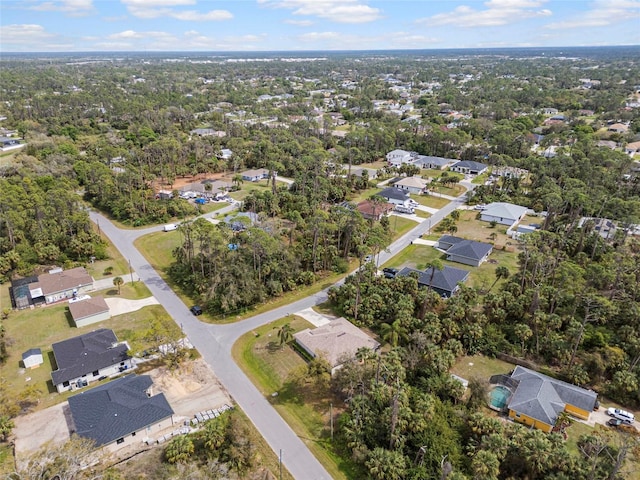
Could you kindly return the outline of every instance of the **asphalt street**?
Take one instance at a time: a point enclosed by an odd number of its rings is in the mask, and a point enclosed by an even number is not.
[[[282,454],[283,464],[296,479],[313,480],[331,479],[330,475],[308,449],[304,443],[283,420],[261,392],[254,385],[236,364],[231,354],[232,345],[242,335],[260,326],[271,322],[290,314],[324,302],[328,298],[325,290],[285,306],[257,315],[233,324],[213,325],[199,321],[146,260],[134,245],[135,238],[162,230],[161,226],[133,230],[117,228],[110,220],[96,212],[90,210],[90,217],[130,263],[133,269],[155,297],[179,326],[212,369],[239,406],[248,416],[276,454]],[[464,195],[447,204],[426,222],[420,224],[396,241],[376,258],[377,265],[385,262],[434,226],[456,208],[464,203]],[[236,206],[230,205],[224,209],[204,215],[210,217],[233,210]],[[465,188],[472,189],[473,185],[463,181]]]

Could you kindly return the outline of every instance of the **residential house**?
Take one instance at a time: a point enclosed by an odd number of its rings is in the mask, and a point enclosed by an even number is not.
[[[410,195],[408,191],[393,187],[385,189],[381,192],[376,195],[386,199],[390,203],[394,205],[399,205],[407,207],[410,205]]]
[[[527,212],[527,208],[513,204],[504,202],[496,202],[487,205],[481,213],[481,221],[492,222],[494,221],[500,224],[511,226],[520,221],[524,217]]]
[[[22,361],[24,368],[33,369],[38,367],[44,363],[42,352],[40,348],[33,348],[28,350],[22,354]]]
[[[367,178],[371,180],[377,178],[377,170],[372,168],[359,167],[351,166],[351,175],[353,176],[360,177],[367,176]],[[349,165],[343,165],[342,167],[348,175]]]
[[[233,154],[233,152],[229,149],[221,149],[220,153],[219,154],[219,158],[223,159],[224,160],[229,160]]]
[[[153,382],[149,375],[139,375],[132,374],[70,397],[68,402],[75,433],[81,437],[93,440],[96,446],[111,452],[130,445],[143,443],[153,435],[174,425],[174,412],[163,393],[153,394]]]
[[[184,185],[179,190],[181,198],[194,198],[199,196],[207,198],[215,198],[218,193],[225,193],[232,188],[232,184],[231,183],[219,180],[204,179],[205,180]]]
[[[454,164],[459,161],[458,160],[439,157],[419,155],[415,161],[415,165],[421,167],[419,168],[428,169],[441,170]]]
[[[49,304],[75,297],[87,292],[94,290],[94,280],[88,273],[84,267],[79,267],[68,270],[63,270],[60,268],[54,269],[47,273],[37,276],[37,282],[29,284],[29,295],[34,304],[43,301],[47,304]]]
[[[20,139],[16,138],[0,136],[0,149],[2,150],[15,148],[21,146],[20,141]]]
[[[406,164],[413,165],[417,159],[418,155],[416,152],[411,152],[400,149],[396,149],[386,154],[386,160],[390,166],[398,167],[401,165]]]
[[[357,209],[365,219],[378,221],[382,219],[382,217],[387,215],[394,209],[394,205],[390,203],[382,203],[374,202],[370,200],[365,200],[357,205]]]
[[[618,144],[614,141],[608,140],[598,140],[600,141],[596,142],[596,146],[608,148],[612,150],[616,149]]]
[[[242,179],[245,181],[255,182],[259,181],[263,179],[269,179],[270,170],[263,168],[258,169],[248,170],[241,173]]]
[[[224,218],[224,222],[229,225],[233,232],[238,232],[246,230],[249,227],[254,225],[258,223],[259,219],[257,214],[253,212],[240,212],[229,215]]]
[[[169,200],[173,198],[173,194],[172,191],[168,190],[159,190],[156,195],[156,199],[163,200]]]
[[[494,167],[491,172],[491,175],[504,178],[525,178],[529,174],[528,170],[510,166],[502,166],[500,167]]]
[[[196,128],[198,129],[194,129],[189,132],[192,135],[196,135],[204,137],[207,136],[211,136],[222,137],[226,136],[226,132],[222,131],[215,130],[211,128]]]
[[[53,344],[52,346],[57,368],[51,375],[53,383],[59,393],[83,387],[103,377],[113,376],[128,370],[134,367],[128,354],[129,346],[124,342],[118,342],[115,334],[112,330],[103,328]]]
[[[449,235],[443,235],[438,241],[437,248],[447,254],[447,260],[472,266],[478,266],[482,263],[487,260],[492,251],[493,246],[489,244],[465,239]]]
[[[80,328],[84,326],[106,320],[111,318],[109,307],[102,296],[89,298],[69,303],[69,311],[76,327]]]
[[[303,330],[294,334],[294,338],[297,344],[313,357],[323,356],[332,367],[332,374],[346,358],[353,357],[360,348],[368,348],[376,351],[381,344],[344,318],[339,318],[317,328]]]
[[[598,233],[600,237],[606,240],[609,240],[614,238],[618,227],[617,227],[616,223],[611,220],[604,218],[586,217],[582,217],[578,223],[578,227],[582,227],[589,222],[591,222],[594,231]]]
[[[607,131],[610,132],[623,134],[627,133],[629,129],[629,125],[621,123],[614,123],[607,128]]]
[[[543,108],[542,111],[543,114],[548,115],[555,115],[559,113],[558,109],[554,108]]]
[[[487,165],[479,162],[465,160],[463,161],[459,161],[452,165],[450,168],[451,171],[468,175],[479,175],[483,173],[488,169]]]
[[[560,414],[564,412],[587,421],[597,401],[597,393],[550,377],[517,365],[509,378],[517,385],[507,405],[509,417],[518,422],[548,432],[552,430]]]
[[[412,268],[406,267],[399,271],[396,276],[408,276],[415,273],[418,277],[418,286],[430,288],[443,297],[448,298],[454,295],[459,289],[459,284],[465,282],[469,276],[469,271],[453,267],[445,266],[442,270],[434,269],[431,267],[423,271],[417,270]]]
[[[511,238],[518,240],[521,240],[525,236],[539,229],[541,226],[533,224],[531,225],[518,225],[514,231],[511,231]]]
[[[393,184],[394,187],[408,192],[412,194],[420,195],[426,192],[427,186],[427,181],[419,177],[413,176],[403,178]]]
[[[637,142],[632,142],[627,144],[625,147],[625,153],[626,153],[632,157],[637,153],[640,153],[640,141],[635,141]]]

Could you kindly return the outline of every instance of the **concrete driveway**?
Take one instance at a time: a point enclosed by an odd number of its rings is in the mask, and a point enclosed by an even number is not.
[[[151,296],[146,298],[138,300],[133,300],[116,297],[105,298],[105,301],[109,307],[111,315],[115,316],[136,311],[144,307],[152,305],[159,305],[158,300],[153,296]]]

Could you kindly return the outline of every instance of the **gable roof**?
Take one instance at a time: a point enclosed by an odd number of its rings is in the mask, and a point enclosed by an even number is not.
[[[54,386],[92,372],[127,360],[131,357],[127,354],[128,348],[126,344],[116,344],[117,340],[115,333],[111,330],[103,328],[53,344],[52,348],[58,369],[51,373]]]
[[[294,338],[306,348],[312,351],[315,355],[323,354],[333,368],[340,363],[340,359],[347,355],[354,355],[359,348],[366,347],[374,350],[378,348],[380,344],[360,329],[344,318],[339,318],[320,327],[312,329],[306,329],[294,334]]]
[[[459,161],[454,164],[451,168],[468,168],[468,169],[480,171],[485,169],[488,167],[485,164],[478,162],[466,160],[462,160],[464,161]]]
[[[384,198],[390,199],[401,200],[403,201],[408,199],[409,195],[406,191],[393,187],[389,187],[382,191],[378,195]]]
[[[120,378],[108,383],[68,398],[70,410],[78,435],[94,440],[97,446],[105,445],[134,432],[155,424],[173,415],[173,411],[163,393],[152,396],[146,395],[153,383],[149,375],[138,376],[134,374]]]
[[[106,302],[102,296],[99,296],[75,302],[69,304],[69,310],[74,321],[81,320],[88,317],[109,311],[109,308]]]
[[[481,212],[483,216],[486,215],[495,217],[511,219],[515,220],[520,218],[526,213],[527,209],[526,207],[504,202],[495,202],[487,205],[483,211]]]
[[[42,353],[40,348],[33,348],[28,350],[22,354],[22,360],[28,359],[29,357],[36,356],[42,356]]]
[[[422,271],[407,267],[403,268],[397,275],[404,276],[408,276],[414,272],[418,274],[418,284],[424,286],[430,286],[435,289],[451,293],[456,289],[458,283],[466,281],[470,271],[449,266],[445,266],[441,271],[436,269],[433,275],[433,279],[431,279],[433,268],[432,266],[424,271]]]
[[[381,203],[377,204],[370,200],[365,200],[357,204],[356,209],[364,216],[373,216],[386,214],[394,209],[393,205],[389,203]]]
[[[442,167],[447,165],[456,163],[458,161],[455,159],[451,159],[440,157],[428,156],[420,155],[415,163],[424,165],[428,164],[437,166]]]
[[[597,397],[595,392],[558,380],[517,365],[510,377],[519,382],[507,408],[550,425],[554,425],[560,412],[564,411],[566,404],[572,405],[588,412],[593,410]]]
[[[93,284],[93,279],[88,273],[84,267],[79,267],[68,270],[64,270],[53,273],[46,273],[38,276],[38,283],[30,285],[31,291],[39,287],[44,295],[65,291],[91,284]]]
[[[441,237],[440,241],[444,241],[454,244],[446,250],[446,254],[469,258],[475,260],[480,260],[492,251],[492,245],[486,243],[469,240],[451,236],[445,236],[449,237],[445,240]]]
[[[251,178],[256,177],[261,177],[269,174],[269,170],[264,168],[259,168],[261,169],[257,169],[247,170],[241,173],[242,177],[247,177]]]

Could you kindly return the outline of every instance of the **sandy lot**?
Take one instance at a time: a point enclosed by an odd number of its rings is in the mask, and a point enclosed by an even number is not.
[[[164,393],[175,413],[174,418],[175,424],[173,428],[179,428],[185,419],[190,419],[197,413],[203,410],[215,409],[225,404],[231,405],[231,399],[212,372],[202,359],[184,365],[177,371],[171,372],[163,367],[147,372],[152,378],[154,382],[154,394]],[[55,443],[62,443],[69,439],[71,424],[67,401],[49,408],[16,418],[13,434],[15,443],[15,454],[18,461],[40,448],[48,442]]]

